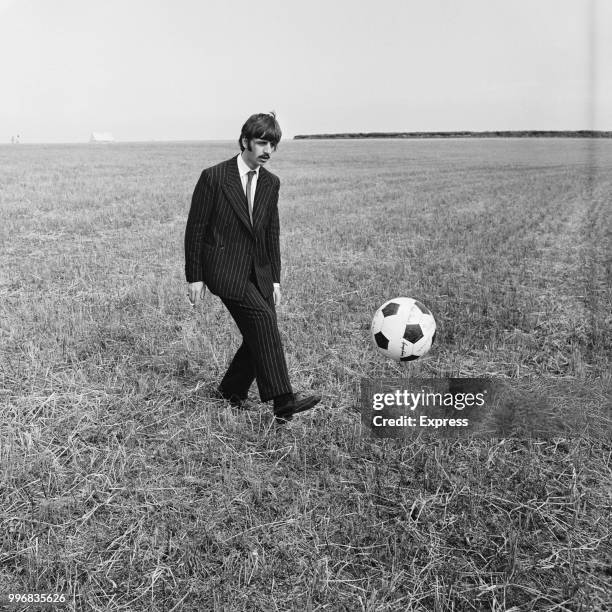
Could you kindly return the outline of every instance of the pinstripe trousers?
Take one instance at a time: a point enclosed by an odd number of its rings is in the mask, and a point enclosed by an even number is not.
[[[252,273],[246,285],[245,295],[239,300],[221,298],[237,325],[243,337],[243,341],[235,355],[220,385],[223,392],[229,395],[234,394],[241,398],[246,398],[251,385],[256,379],[261,401],[266,402],[277,396],[292,392],[284,353],[278,327],[273,295],[265,298],[258,289],[254,273]]]

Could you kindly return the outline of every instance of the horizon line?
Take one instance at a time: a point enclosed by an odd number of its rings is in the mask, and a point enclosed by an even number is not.
[[[563,130],[522,129],[518,130],[439,130],[413,131],[392,131],[384,132],[380,131],[364,132],[360,131],[346,132],[328,132],[288,135],[282,140],[287,141],[314,139],[344,139],[375,138],[390,139],[394,137],[400,139],[435,137],[472,137],[497,135],[501,137],[515,135],[519,135],[536,137],[576,135],[586,137],[593,135],[612,137],[612,130],[601,130],[585,129]],[[111,141],[94,142],[90,140],[66,141],[20,141],[14,142],[8,141],[0,143],[0,146],[31,145],[76,145],[89,144],[94,145],[170,143],[225,142],[234,142],[235,138],[186,138],[149,138],[151,139],[127,140],[115,139]]]

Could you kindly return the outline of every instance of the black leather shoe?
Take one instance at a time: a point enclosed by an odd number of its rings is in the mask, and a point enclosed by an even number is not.
[[[275,422],[280,425],[283,425],[291,420],[294,415],[311,409],[321,401],[321,396],[315,395],[302,398],[296,398],[280,407],[274,409]]]
[[[241,409],[244,407],[244,403],[246,398],[241,397],[236,394],[229,394],[218,387],[213,395],[217,399],[221,399],[225,400],[229,402],[232,408]]]

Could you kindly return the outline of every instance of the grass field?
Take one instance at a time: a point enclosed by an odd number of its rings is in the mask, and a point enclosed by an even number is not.
[[[271,411],[252,394],[253,410],[240,414],[208,396],[240,341],[233,323],[217,298],[208,294],[202,308],[192,312],[185,295],[182,238],[191,194],[201,169],[236,154],[236,142],[0,147],[0,539],[0,593],[64,593],[68,610],[165,610],[338,610],[375,612],[406,610],[603,610],[612,606],[612,445],[606,435],[548,439],[380,440],[361,427],[355,388],[362,377],[492,376],[540,387],[557,403],[585,412],[610,410],[612,140],[472,140],[291,141],[282,143],[269,168],[280,176],[284,301],[278,313],[292,379],[297,390],[318,390],[325,396],[321,407],[279,431],[270,427]],[[384,300],[400,295],[416,296],[432,309],[438,322],[438,342],[425,360],[402,366],[384,360],[369,344],[370,316]]]

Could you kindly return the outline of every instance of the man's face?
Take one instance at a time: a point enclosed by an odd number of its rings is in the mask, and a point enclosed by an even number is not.
[[[255,138],[249,141],[245,138],[242,142],[246,149],[241,153],[245,162],[250,168],[254,169],[265,164],[270,158],[274,148],[271,142],[263,139]]]

